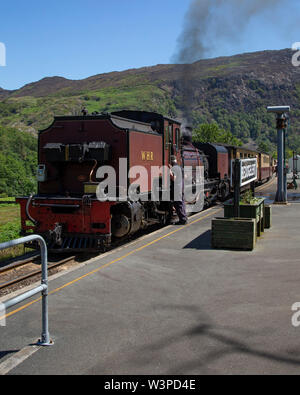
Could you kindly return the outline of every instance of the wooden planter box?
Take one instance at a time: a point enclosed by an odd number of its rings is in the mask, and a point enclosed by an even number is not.
[[[211,242],[212,248],[230,249],[249,250],[253,250],[255,246],[256,240],[256,219],[236,218],[214,218],[212,221]]]
[[[263,232],[265,227],[264,224],[264,198],[260,198],[257,203],[249,205],[243,204],[240,205],[240,218],[249,218],[256,219],[257,227],[257,236],[260,236],[262,231]],[[232,218],[234,215],[234,208],[233,203],[231,200],[224,203],[224,217],[228,218]]]
[[[264,206],[264,225],[266,229],[267,229],[271,228],[272,224],[272,207],[270,206]]]

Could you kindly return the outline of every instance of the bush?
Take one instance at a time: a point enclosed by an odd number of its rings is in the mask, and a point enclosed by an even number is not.
[[[193,132],[193,141],[196,142],[203,142],[201,143],[211,142],[229,144],[238,146],[242,145],[241,141],[232,135],[232,133],[221,128],[215,123],[210,124],[204,123],[195,128]]]
[[[9,128],[0,127],[0,196],[12,196],[28,194],[36,190],[37,147],[37,139],[28,133]]]

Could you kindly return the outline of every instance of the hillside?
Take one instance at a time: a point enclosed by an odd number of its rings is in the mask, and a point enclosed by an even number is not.
[[[300,150],[300,67],[294,67],[291,62],[293,52],[288,49],[277,51],[265,51],[212,59],[201,60],[190,65],[162,65],[96,75],[82,80],[70,80],[60,77],[50,77],[28,84],[17,90],[11,91],[0,89],[0,125],[36,135],[37,131],[46,127],[51,123],[54,115],[78,114],[84,105],[90,111],[108,112],[121,109],[140,109],[156,111],[168,116],[190,121],[195,125],[207,122],[216,122],[223,128],[229,130],[245,143],[257,144],[271,151],[275,151],[276,135],[274,116],[266,112],[266,105],[291,105],[292,111],[288,142],[289,148]]]
[[[270,130],[266,130],[272,117],[265,115],[266,105],[289,104],[293,107],[292,123],[294,127],[299,114],[300,84],[300,68],[294,67],[291,62],[292,50],[280,51],[266,51],[199,61],[191,65],[163,65],[97,75],[86,79],[75,81],[59,77],[45,78],[14,91],[0,90],[0,114],[2,124],[34,132],[46,126],[51,122],[53,115],[67,114],[77,112],[85,105],[89,111],[110,111],[124,108],[154,110],[173,117],[186,118],[190,117],[195,123],[214,120],[222,126],[230,129],[237,137],[257,139],[262,132],[270,136]]]

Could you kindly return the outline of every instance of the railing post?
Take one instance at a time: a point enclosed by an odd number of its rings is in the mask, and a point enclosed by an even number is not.
[[[51,343],[49,332],[48,327],[49,329],[48,316],[48,265],[47,246],[44,239],[42,238],[38,240],[40,245],[42,262],[42,285],[45,285],[46,287],[42,292],[42,332],[41,339],[39,343],[41,345],[50,345]]]
[[[4,307],[7,308],[11,307],[27,299],[40,292],[41,292],[42,296],[42,331],[41,338],[37,344],[43,346],[48,346],[53,344],[53,342],[50,338],[49,332],[48,313],[48,267],[47,246],[45,240],[41,236],[37,235],[31,235],[25,237],[0,244],[0,250],[6,249],[12,247],[16,245],[25,243],[31,241],[37,240],[39,244],[41,252],[42,276],[41,285],[25,293],[7,301],[3,303]]]

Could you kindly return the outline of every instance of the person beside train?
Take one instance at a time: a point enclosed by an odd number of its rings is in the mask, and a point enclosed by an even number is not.
[[[171,193],[171,198],[173,202],[174,207],[179,220],[178,224],[182,225],[186,225],[188,221],[184,197],[184,172],[182,166],[178,165],[176,157],[171,157],[172,165],[169,164],[170,173],[171,189],[170,187]],[[173,171],[175,166],[177,168],[175,173]],[[175,196],[178,194],[179,196]]]

